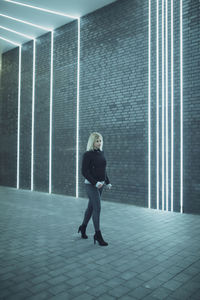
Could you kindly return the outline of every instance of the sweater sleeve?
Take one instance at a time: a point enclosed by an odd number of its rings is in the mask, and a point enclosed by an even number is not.
[[[82,174],[92,185],[96,185],[97,181],[95,180],[91,174],[90,169],[90,163],[91,161],[90,156],[88,152],[85,152],[83,156],[82,165]]]
[[[107,175],[107,171],[106,173],[105,180],[106,185],[110,183],[110,181]]]

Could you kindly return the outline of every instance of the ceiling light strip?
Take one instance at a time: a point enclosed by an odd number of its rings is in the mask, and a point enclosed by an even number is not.
[[[34,37],[32,36],[27,35],[16,31],[8,28],[0,25],[0,29],[1,28],[7,31],[14,33],[18,35],[23,36],[29,39],[34,39]]]
[[[19,5],[30,8],[42,11],[49,13],[58,15],[66,17],[73,19],[79,19],[79,17],[74,16],[63,13],[56,11],[43,8],[35,6],[34,6],[27,4],[23,3],[10,0],[4,0],[4,1],[18,5]]]
[[[21,46],[21,44],[14,42],[1,36],[0,35],[0,39],[5,41],[9,43],[17,46]]]
[[[32,23],[16,18],[3,14],[0,13],[0,16],[16,21],[27,25],[41,29],[45,31],[52,31],[53,29],[54,28],[50,28],[42,26]]]

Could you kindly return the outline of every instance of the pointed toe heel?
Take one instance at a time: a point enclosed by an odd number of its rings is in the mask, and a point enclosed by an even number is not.
[[[94,243],[95,245],[97,240],[99,244],[101,246],[108,246],[108,243],[104,241],[103,237],[102,236],[101,231],[96,231],[95,235],[94,236]]]
[[[78,232],[78,233],[81,232],[81,238],[86,239],[89,237],[86,235],[86,226],[85,225],[81,225],[80,227],[79,225]]]

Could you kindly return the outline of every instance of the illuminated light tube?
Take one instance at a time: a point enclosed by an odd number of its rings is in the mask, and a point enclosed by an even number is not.
[[[34,9],[35,9],[49,13],[58,15],[74,19],[79,19],[79,17],[74,16],[70,15],[55,11],[43,8],[42,8],[35,6],[30,5],[23,3],[10,0],[4,0],[7,2],[23,6],[28,7]]]
[[[23,36],[29,39],[34,39],[34,37],[32,36],[27,35],[16,31],[8,28],[0,25],[0,29],[1,28],[7,31],[14,33],[18,35]]]
[[[157,0],[157,37],[156,35],[157,43],[157,50],[156,55],[157,63],[156,61],[157,67],[157,76],[156,80],[157,94],[157,209],[159,209],[159,0]]]
[[[19,177],[20,159],[20,121],[21,103],[21,46],[19,46],[19,64],[18,81],[18,117],[17,134],[17,189],[19,189]]]
[[[54,33],[52,30],[51,35],[51,64],[50,81],[50,125],[49,142],[49,192],[51,195],[52,189],[52,114],[53,96],[53,60],[54,42]]]
[[[182,28],[182,0],[180,0],[180,212],[183,213],[183,47]]]
[[[0,35],[0,39],[5,41],[11,44],[15,45],[19,47],[21,46],[21,44],[14,42],[1,36]]]
[[[174,179],[173,181],[174,174],[173,170],[174,164],[174,73],[174,69],[173,62],[174,58],[173,49],[173,0],[171,0],[171,211],[173,211],[173,191]]]
[[[52,31],[52,28],[50,28],[42,26],[36,24],[21,20],[22,19],[19,19],[3,14],[0,13],[0,16],[10,19],[15,21],[20,22],[24,24],[32,26],[46,31]]]
[[[77,62],[77,108],[76,133],[76,198],[80,197],[79,196],[79,188],[78,190],[79,184],[79,95],[80,77],[80,17],[78,20],[78,45]]]
[[[164,179],[165,177],[165,163],[164,142],[164,136],[165,128],[164,130],[165,120],[165,102],[164,95],[165,97],[164,88],[164,79],[165,81],[164,74],[164,0],[162,0],[162,210],[164,210],[165,191]]]
[[[33,43],[33,66],[32,89],[32,134],[31,151],[31,191],[33,191],[34,187],[34,124],[35,106],[35,71],[36,49],[36,41],[34,38]]]
[[[166,81],[166,86],[165,90],[166,94],[165,96],[166,108],[166,125],[165,129],[166,129],[165,133],[166,143],[165,142],[166,150],[166,175],[165,173],[166,181],[166,211],[168,211],[169,204],[168,189],[168,0],[166,0],[166,8],[165,12],[166,18],[166,25],[165,29],[166,37],[165,52],[166,52],[165,56],[166,64],[166,77],[165,75]]]
[[[149,32],[148,43],[149,41],[148,50],[148,208],[151,208],[151,0],[149,0]]]
[[[46,12],[78,20],[78,45],[77,78],[77,116],[76,149],[76,197],[78,197],[78,179],[79,167],[78,163],[79,147],[79,89],[80,67],[80,18],[66,14],[34,6],[10,0],[4,0],[6,1],[15,4]],[[47,31],[51,31],[51,68],[50,91],[50,122],[49,145],[49,194],[52,190],[51,188],[52,182],[52,113],[53,91],[53,29],[36,25],[32,23],[27,22],[14,18],[4,15],[0,14],[2,16],[33,26],[43,29]],[[33,180],[34,158],[34,116],[35,94],[35,39],[34,44],[33,75],[33,79],[32,112],[32,147],[31,170],[31,190],[33,190]]]

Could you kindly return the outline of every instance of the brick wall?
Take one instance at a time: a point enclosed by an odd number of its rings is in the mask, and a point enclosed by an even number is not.
[[[82,155],[85,150],[89,134],[93,131],[99,131],[104,136],[104,149],[108,165],[108,174],[113,185],[113,190],[104,192],[103,199],[110,201],[123,202],[148,207],[148,201],[148,7],[148,1],[121,0],[81,18],[80,94],[79,169],[79,195],[85,197],[84,181],[80,171]],[[56,30],[54,36],[54,61],[52,139],[52,192],[75,196],[76,168],[76,148],[77,54],[77,22],[75,21]],[[184,173],[183,190],[184,212],[200,213],[199,194],[200,190],[199,175],[200,166],[199,143],[199,93],[199,19],[200,3],[196,0],[183,2],[183,110],[184,122],[183,149],[184,157],[183,161]],[[49,129],[50,97],[50,33],[37,39],[36,54],[36,78],[34,144],[34,189],[48,192],[49,182]],[[3,55],[2,91],[1,104],[1,123],[0,170],[0,185],[16,186],[17,90],[17,81],[18,53],[15,49]],[[32,64],[32,41],[22,47],[22,71],[20,175],[20,187],[30,189],[31,122]],[[179,2],[174,2],[174,152],[174,180],[173,184],[174,194],[174,211],[180,211],[180,7]],[[156,79],[157,74],[156,59],[156,2],[151,1],[151,144],[151,208],[157,208],[157,143],[156,132],[157,128]],[[159,202],[158,207],[162,210],[162,51],[162,8],[160,2],[159,11],[159,134]],[[171,34],[171,14],[169,1],[168,8],[168,122],[168,173],[169,211],[171,208],[171,118]],[[166,171],[164,177],[164,188],[166,192]],[[166,210],[167,200],[165,195],[164,208]],[[166,147],[164,153],[165,161],[167,153]],[[166,142],[166,131],[163,136]],[[11,78],[10,83],[5,78]],[[7,117],[9,116],[9,128]]]
[[[32,41],[22,46],[22,62],[21,85],[21,107],[20,116],[21,114],[20,121],[20,158],[19,181],[19,187],[22,189],[31,189],[31,143],[32,137],[31,139],[32,129],[32,86],[33,64],[33,43]]]
[[[2,95],[1,99],[0,126],[0,135],[1,133],[0,142],[0,184],[6,186],[16,187],[17,181],[16,177],[17,169],[17,126],[18,104],[18,68],[19,52],[17,48],[16,48],[2,55],[2,87],[1,91]]]
[[[54,41],[54,84],[53,88],[54,92],[53,103],[53,113],[52,150],[52,155],[53,159],[52,164],[52,193],[60,193],[75,196],[76,183],[76,119],[77,71],[77,22],[75,21],[66,26],[62,27],[56,31]]]
[[[49,127],[50,105],[50,72],[51,50],[51,35],[52,34],[48,33],[37,39],[36,46],[36,62],[35,75],[35,102],[34,125],[34,185],[34,190],[42,191],[47,192],[49,191]]]
[[[183,39],[184,43],[183,50],[183,90],[184,104],[183,108],[184,120],[184,195],[185,202],[184,203],[184,212],[200,213],[200,139],[200,65],[199,61],[200,49],[200,4],[198,0],[194,1],[190,0],[184,2],[183,9],[183,28],[185,29],[183,33]]]
[[[103,198],[109,200],[120,202],[127,202],[143,206],[147,206],[147,170],[148,148],[147,143],[148,125],[147,121],[148,111],[148,90],[147,86],[148,82],[148,4],[140,1],[119,1],[108,8],[106,7],[97,12],[84,17],[81,21],[81,37],[80,114],[80,153],[85,151],[89,133],[93,131],[98,131],[104,136],[104,148],[108,164],[108,174],[113,185],[112,191],[104,192]],[[85,195],[83,179],[80,175],[80,196]]]

